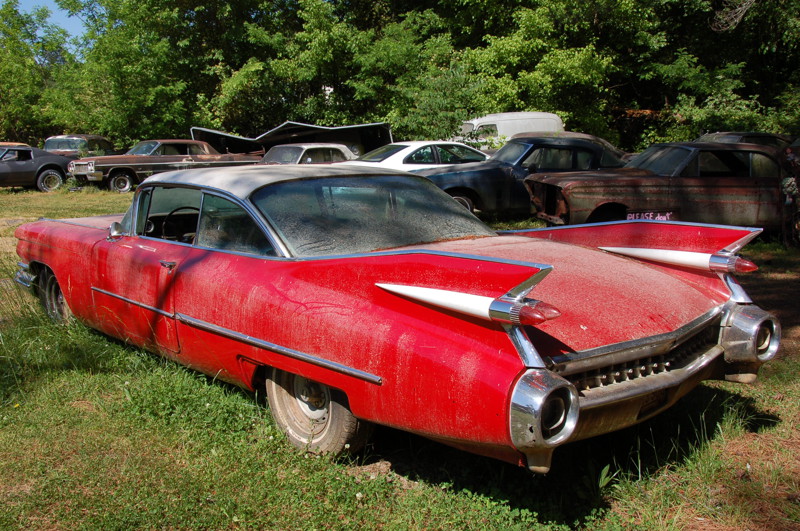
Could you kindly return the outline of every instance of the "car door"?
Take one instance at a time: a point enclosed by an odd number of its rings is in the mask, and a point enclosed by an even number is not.
[[[671,178],[670,188],[671,202],[680,209],[680,219],[688,221],[767,227],[780,226],[781,199],[780,194],[780,168],[775,160],[762,153],[743,150],[716,150],[706,149],[698,151],[693,159],[680,174]]]
[[[94,246],[92,263],[96,264],[95,277],[92,285],[93,301],[96,307],[97,325],[104,332],[143,347],[157,350],[166,355],[175,356],[180,350],[175,324],[174,291],[177,268],[189,253],[198,222],[201,192],[193,189],[149,187],[137,196],[127,234],[102,241]]]
[[[4,186],[30,186],[34,184],[36,175],[32,151],[29,149],[12,147],[5,152],[0,163],[0,183]]]
[[[271,339],[263,323],[272,321],[268,309],[281,302],[281,297],[273,295],[273,262],[265,257],[275,256],[274,247],[253,217],[238,203],[222,196],[206,193],[203,198],[199,224],[192,246],[187,253],[176,265],[173,273],[172,302],[176,318],[180,323],[178,332],[182,349],[181,356],[184,362],[193,367],[227,381],[245,381],[240,360],[247,338]]]

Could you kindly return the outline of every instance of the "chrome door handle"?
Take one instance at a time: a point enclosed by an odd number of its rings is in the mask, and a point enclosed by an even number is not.
[[[168,269],[169,274],[171,274],[176,266],[178,264],[177,263],[173,261],[161,260],[159,262],[161,266],[167,269]]]

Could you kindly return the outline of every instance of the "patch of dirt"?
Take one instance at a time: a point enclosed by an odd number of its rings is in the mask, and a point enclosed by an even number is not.
[[[388,461],[383,459],[369,464],[349,467],[347,470],[347,474],[358,479],[356,481],[373,481],[380,477],[384,478],[388,482],[394,482],[404,489],[413,489],[417,484],[417,482],[410,480],[404,476],[396,474],[392,470],[392,464]]]

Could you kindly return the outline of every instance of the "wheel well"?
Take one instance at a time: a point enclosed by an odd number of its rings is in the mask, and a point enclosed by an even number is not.
[[[467,188],[460,188],[456,187],[445,190],[449,195],[454,197],[459,196],[468,198],[472,202],[475,209],[481,210],[483,206],[481,201],[477,194],[474,190]]]
[[[60,167],[56,165],[50,164],[49,165],[45,165],[41,167],[37,173],[37,177],[39,175],[43,172],[49,170],[53,170],[58,172],[62,177],[62,178],[66,176],[66,172]]]
[[[31,288],[33,293],[37,298],[39,295],[39,283],[42,273],[48,270],[52,271],[49,267],[42,263],[38,262],[32,262],[28,264],[28,269],[34,279]]]
[[[289,371],[268,365],[262,365],[260,364],[256,366],[250,381],[252,387],[261,401],[262,395],[265,401],[266,397],[263,392],[268,378],[273,369],[282,370],[288,372],[293,372],[297,374],[295,371]],[[343,404],[349,407],[349,398],[347,393],[339,387],[328,384],[323,382],[319,382],[329,387],[332,392],[338,393],[343,400]]]
[[[110,170],[108,176],[109,179],[121,174],[126,174],[130,176],[134,184],[138,184],[139,180],[136,172],[129,168],[115,168]]]
[[[610,221],[626,220],[628,206],[618,203],[606,203],[596,208],[588,217],[586,221],[588,223],[594,223]]]

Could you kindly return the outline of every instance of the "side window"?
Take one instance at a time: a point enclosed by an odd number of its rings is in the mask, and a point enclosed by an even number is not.
[[[197,229],[201,198],[200,190],[188,188],[166,187],[152,187],[140,193],[136,227],[136,234],[143,236],[187,243],[191,243],[194,239]]]
[[[405,159],[405,163],[412,164],[430,164],[435,163],[435,160],[432,146],[426,146],[419,149],[413,153]]]
[[[593,154],[590,151],[582,149],[575,149],[576,163],[575,170],[587,170],[592,169]]]
[[[607,150],[603,150],[600,162],[600,168],[608,168],[621,167],[625,165],[625,162],[617,157]]]
[[[159,147],[157,154],[168,156],[173,155],[171,156],[185,154],[187,149],[183,146],[176,144],[164,144]]]
[[[698,171],[699,177],[750,177],[750,161],[748,152],[722,151],[701,151],[698,157]]]
[[[189,145],[188,146],[188,153],[191,155],[202,155],[206,154],[201,145],[191,144]]]
[[[326,157],[328,154],[328,150],[321,148],[315,148],[313,149],[308,149],[303,156],[302,163],[313,164],[317,164],[331,161],[330,160],[330,156]]]
[[[680,177],[692,178],[700,176],[698,170],[699,166],[699,157],[694,157],[686,166],[681,172]]]
[[[456,164],[461,163],[482,161],[486,159],[481,155],[461,146],[447,145],[438,145],[436,147],[440,161],[444,164]]]
[[[344,155],[340,150],[336,149],[331,149],[330,152],[330,161],[333,162],[345,161],[346,159]]]
[[[699,177],[708,177],[730,175],[731,172],[727,165],[717,157],[715,153],[707,151],[702,151],[698,157],[698,161]]]
[[[758,178],[778,178],[781,174],[781,170],[777,163],[769,157],[760,153],[742,153],[741,156],[749,158],[750,166],[750,176]]]
[[[485,124],[480,126],[476,129],[475,134],[479,139],[494,137],[498,136],[496,124]]]
[[[221,197],[206,194],[204,198],[198,231],[194,241],[195,245],[208,248],[264,255],[275,255],[274,250],[268,239],[255,222],[241,206]]]
[[[21,161],[25,161],[32,160],[33,156],[32,155],[32,151],[28,150],[20,150],[17,156],[17,160]]]

